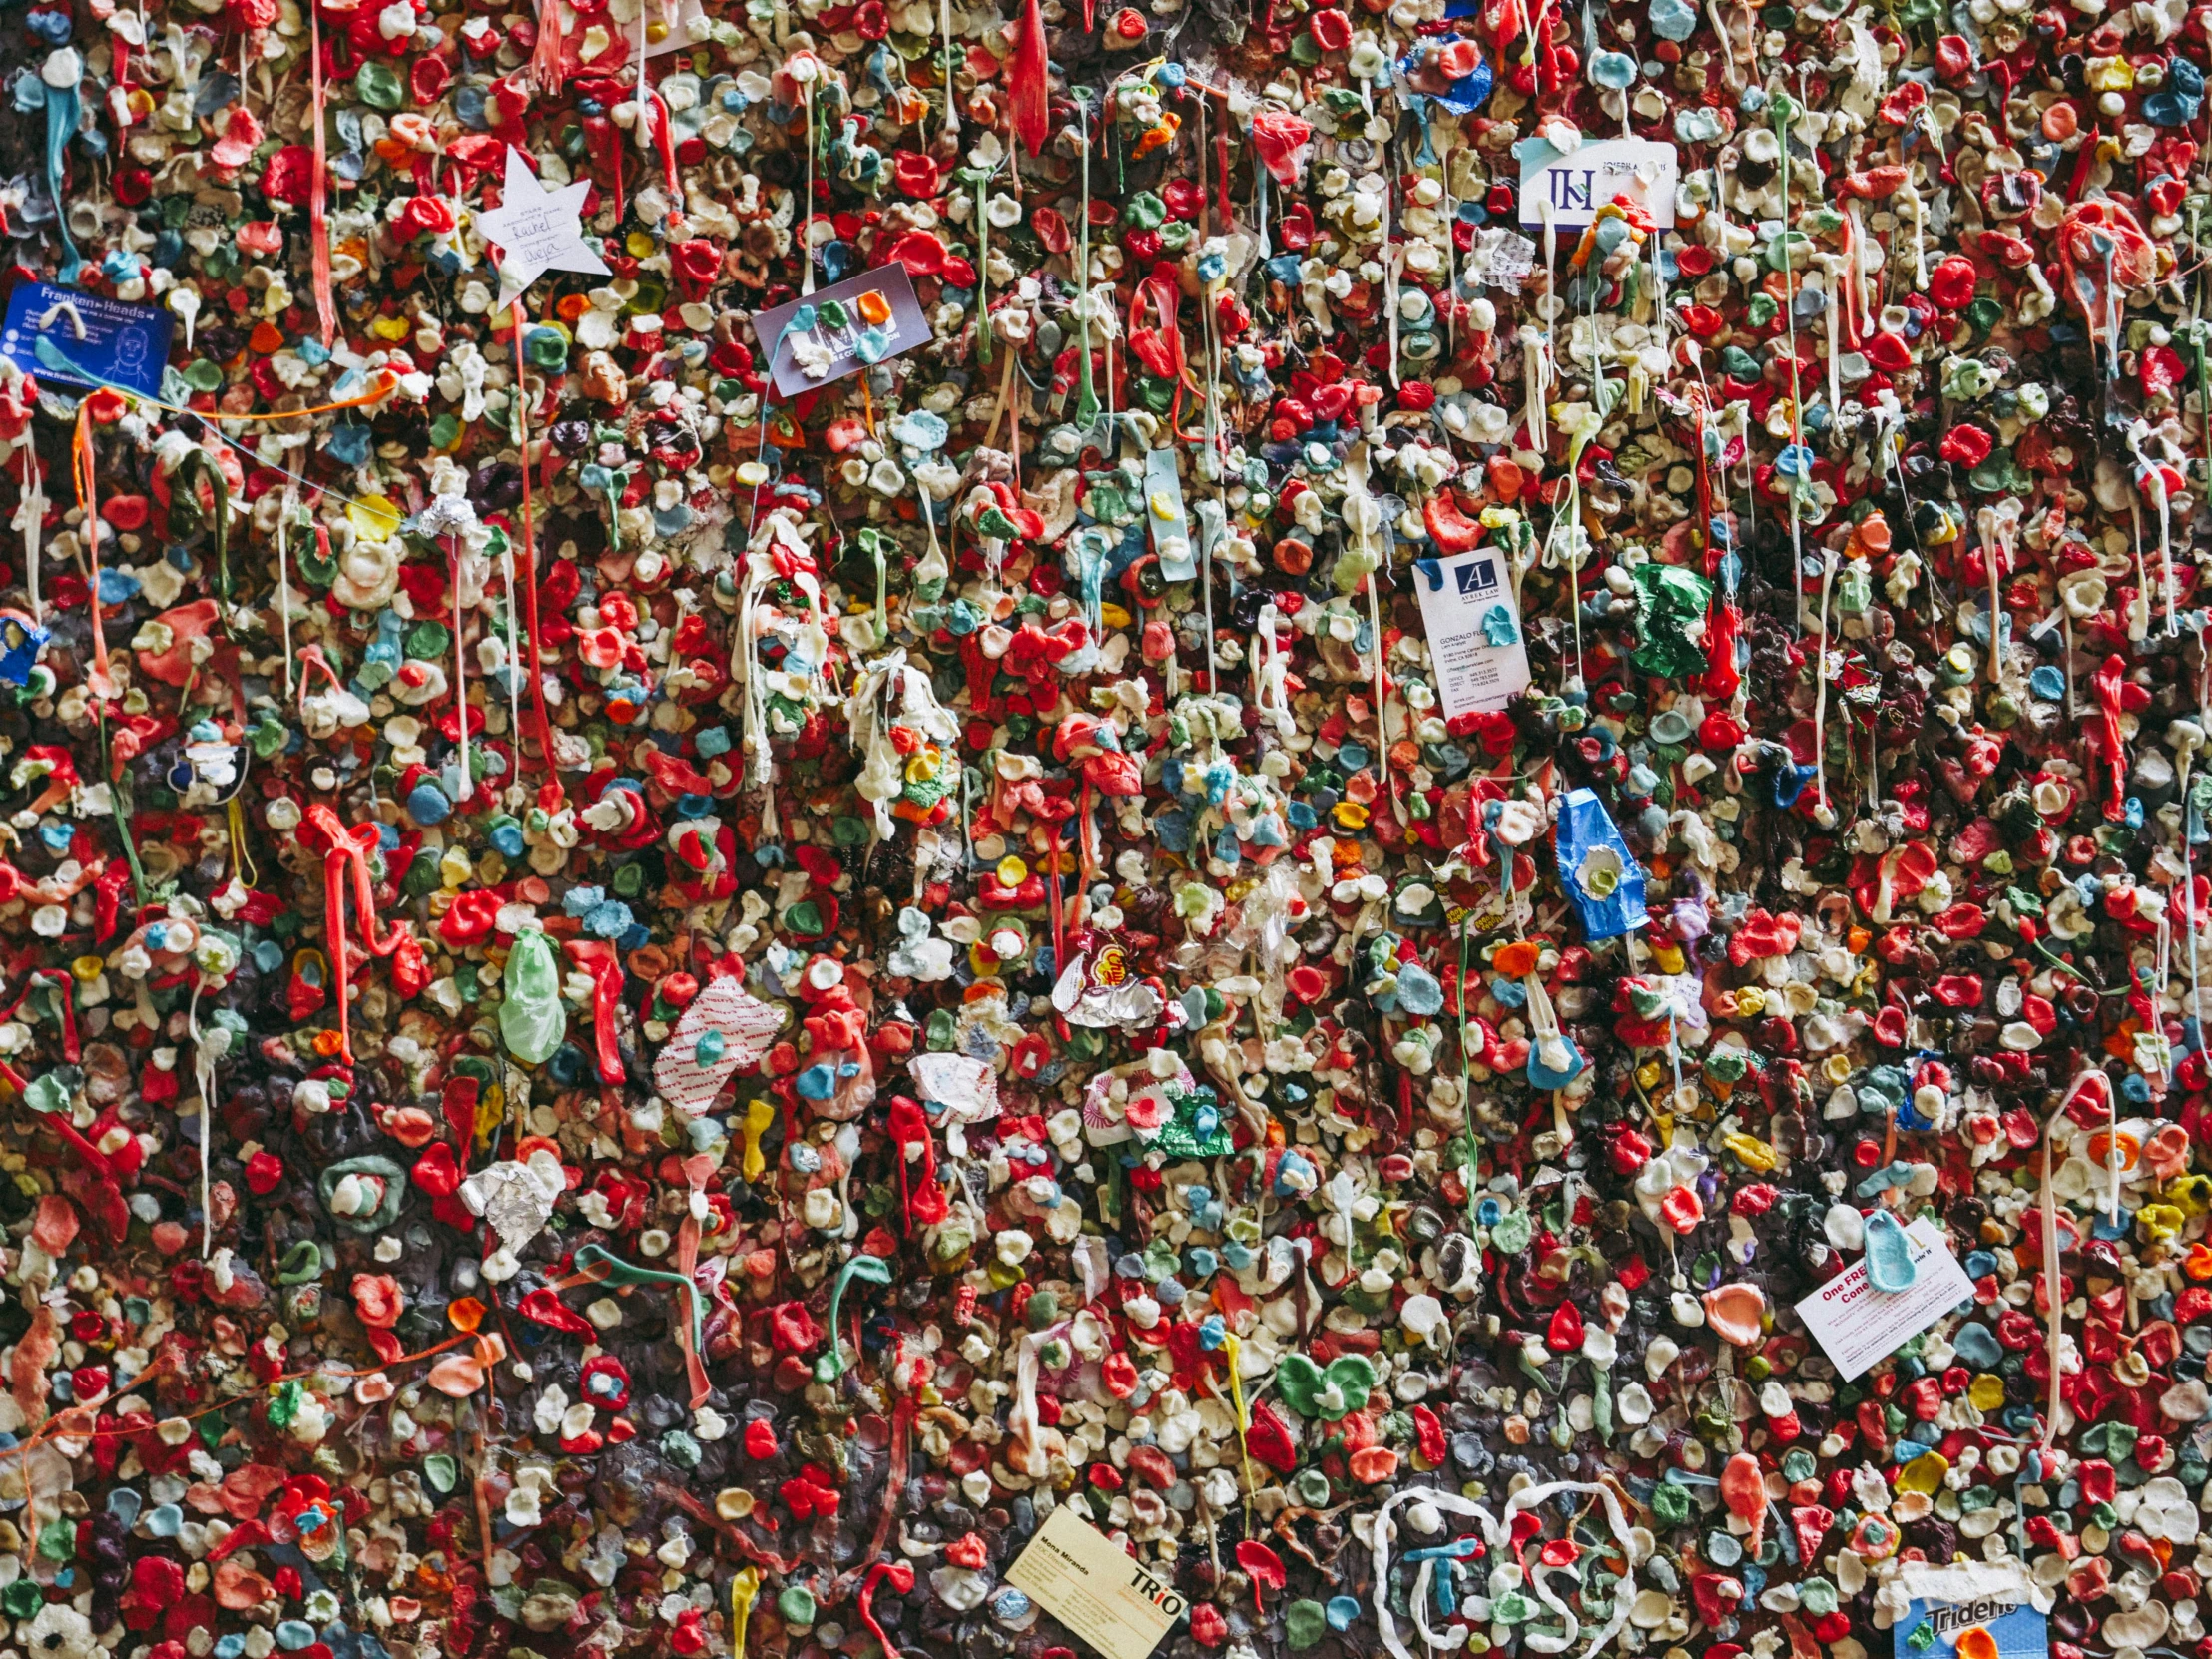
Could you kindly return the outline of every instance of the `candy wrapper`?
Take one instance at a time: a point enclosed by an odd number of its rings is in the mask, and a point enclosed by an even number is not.
[[[1594,791],[1580,788],[1567,794],[1561,804],[1556,839],[1556,854],[1560,881],[1577,909],[1585,936],[1592,940],[1618,937],[1649,923],[1644,901],[1645,877]]]

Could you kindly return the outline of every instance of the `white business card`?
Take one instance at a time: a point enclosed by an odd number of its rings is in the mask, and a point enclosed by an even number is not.
[[[1644,139],[1585,140],[1569,153],[1550,152],[1544,159],[1523,161],[1520,194],[1520,216],[1523,227],[1542,227],[1549,207],[1549,223],[1560,230],[1579,230],[1592,224],[1598,210],[1624,196],[1643,209],[1661,231],[1674,227],[1678,161],[1673,145]]]
[[[1414,579],[1444,718],[1502,710],[1513,695],[1529,686],[1531,674],[1504,555],[1494,548],[1479,548],[1465,554],[1416,562]]]
[[[1852,1381],[1973,1296],[1973,1284],[1949,1247],[1942,1229],[1924,1217],[1906,1228],[1916,1275],[1913,1284],[1900,1292],[1882,1292],[1873,1286],[1864,1260],[1796,1305],[1797,1313],[1845,1382]]]

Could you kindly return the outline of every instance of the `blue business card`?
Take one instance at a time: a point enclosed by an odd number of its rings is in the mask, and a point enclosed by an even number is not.
[[[176,318],[167,309],[126,303],[104,296],[42,282],[19,282],[11,293],[0,337],[0,352],[27,372],[40,378],[94,387],[110,385],[152,396],[159,394]]]

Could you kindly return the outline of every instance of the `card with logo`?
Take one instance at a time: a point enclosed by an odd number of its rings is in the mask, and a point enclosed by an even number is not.
[[[1147,1659],[1187,1608],[1169,1583],[1081,1519],[1065,1504],[1054,1509],[1007,1573],[1007,1581],[1025,1593],[1106,1659]]]
[[[0,351],[33,377],[90,386],[111,385],[153,396],[159,394],[176,317],[163,308],[127,303],[87,291],[40,282],[20,282],[10,292]]]
[[[1436,676],[1438,696],[1445,718],[1499,710],[1530,683],[1530,670],[1516,602],[1503,553],[1491,547],[1445,558],[1417,562],[1415,583]]]
[[[1900,1585],[1912,1598],[1907,1610],[1893,1625],[1895,1659],[2045,1659],[2050,1649],[2047,1615],[2035,1606],[2025,1575],[2015,1563],[1963,1562],[1949,1566],[1910,1563]]]
[[[1549,224],[1560,230],[1579,230],[1591,224],[1598,209],[1624,196],[1642,208],[1659,230],[1671,229],[1675,223],[1675,195],[1679,164],[1674,146],[1661,142],[1633,138],[1584,141],[1570,153],[1561,153],[1537,138],[1516,147],[1522,156],[1521,221],[1524,227],[1542,227],[1549,209]]]

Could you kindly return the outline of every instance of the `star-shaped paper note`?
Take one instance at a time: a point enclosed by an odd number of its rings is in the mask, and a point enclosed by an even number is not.
[[[501,207],[480,212],[476,222],[485,240],[499,248],[502,291],[496,308],[503,309],[519,297],[540,275],[549,270],[606,275],[610,270],[584,237],[581,221],[582,204],[590,189],[588,180],[549,190],[541,185],[523,155],[511,145],[507,148]]]

